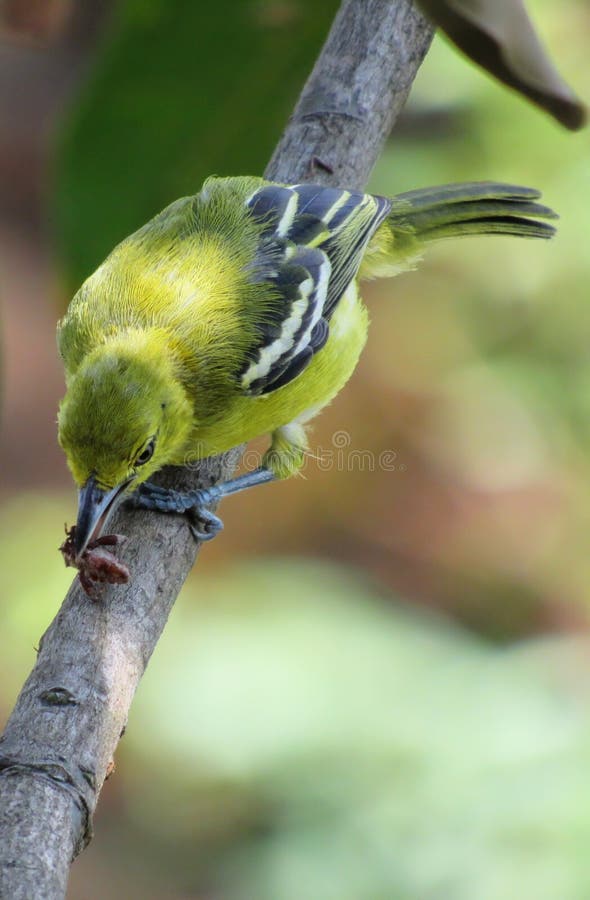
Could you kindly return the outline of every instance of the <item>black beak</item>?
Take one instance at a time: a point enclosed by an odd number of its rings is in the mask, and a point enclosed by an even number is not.
[[[97,485],[94,476],[91,476],[79,491],[78,512],[77,521],[74,536],[74,546],[76,558],[80,557],[90,542],[97,539],[103,531],[110,517],[123,498],[126,489],[134,477],[132,476],[113,489],[105,491]]]

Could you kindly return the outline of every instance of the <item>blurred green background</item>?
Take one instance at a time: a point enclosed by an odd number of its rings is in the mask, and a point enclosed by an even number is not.
[[[588,639],[590,487],[590,256],[590,153],[588,132],[569,134],[468,64],[438,39],[416,82],[410,103],[375,171],[370,188],[385,194],[452,180],[490,178],[537,186],[563,219],[551,245],[500,238],[449,242],[432,250],[418,271],[364,288],[373,322],[368,347],[352,382],[315,424],[306,477],[236,497],[224,504],[225,533],[200,555],[143,680],[96,817],[94,842],[72,868],[71,900],[303,900],[586,900],[590,895],[590,643]],[[115,0],[76,5],[74,0],[6,0],[0,36],[0,228],[2,384],[0,519],[0,719],[5,719],[34,660],[34,648],[72,579],[56,549],[75,513],[75,493],[55,440],[55,413],[64,386],[55,350],[54,326],[72,291],[115,242],[176,196],[194,192],[207,174],[261,173],[334,14],[336,0],[221,0],[207,7],[184,0]],[[586,0],[530,0],[529,9],[562,72],[587,101],[590,96],[590,11]]]

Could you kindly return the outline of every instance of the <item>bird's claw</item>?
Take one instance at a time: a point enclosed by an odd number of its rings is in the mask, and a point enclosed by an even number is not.
[[[183,514],[187,517],[191,533],[196,541],[208,541],[216,537],[223,528],[223,521],[206,507],[217,500],[214,489],[204,489],[189,491],[183,493],[147,482],[142,484],[130,498],[134,505],[139,508],[155,510],[161,512]]]
[[[129,499],[136,507],[170,513],[183,514],[187,516],[191,532],[197,541],[208,541],[215,537],[223,528],[223,522],[207,507],[217,503],[224,497],[276,479],[274,473],[264,465],[255,470],[243,474],[224,482],[215,484],[210,487],[184,492],[179,492],[146,482],[141,484]]]
[[[215,514],[205,507],[195,505],[187,510],[186,513],[189,523],[189,528],[195,540],[203,542],[211,540],[217,536],[224,527],[221,519]]]

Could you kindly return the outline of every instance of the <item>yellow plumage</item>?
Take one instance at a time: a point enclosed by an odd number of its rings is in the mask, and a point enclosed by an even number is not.
[[[266,432],[274,436],[264,464],[276,478],[290,475],[300,467],[305,449],[305,423],[338,393],[353,372],[366,339],[367,315],[357,289],[358,278],[389,275],[413,265],[427,241],[462,233],[507,233],[548,238],[554,229],[536,219],[552,217],[551,211],[535,202],[538,192],[491,183],[456,185],[408,193],[392,200],[330,188],[274,185],[256,177],[208,180],[198,195],[177,201],[120,244],[78,291],[58,329],[58,343],[66,368],[67,392],[60,409],[59,436],[76,483],[113,496],[135,489],[162,465],[181,464],[218,453]]]

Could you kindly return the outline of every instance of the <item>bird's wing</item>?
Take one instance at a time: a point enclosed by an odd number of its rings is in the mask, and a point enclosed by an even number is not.
[[[246,204],[250,215],[262,226],[257,251],[249,276],[251,281],[268,285],[272,294],[272,304],[258,328],[260,340],[250,351],[247,363],[241,373],[241,386],[250,395],[264,394],[283,386],[299,375],[328,339],[330,317],[349,284],[356,275],[369,240],[390,211],[391,202],[385,198],[307,184],[290,187],[266,184],[248,197]]]

